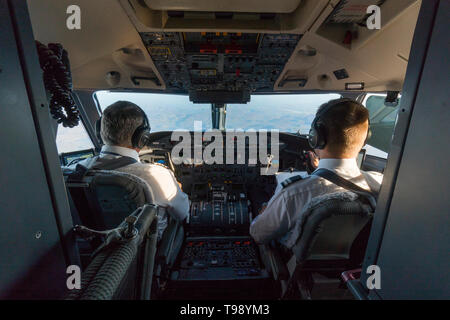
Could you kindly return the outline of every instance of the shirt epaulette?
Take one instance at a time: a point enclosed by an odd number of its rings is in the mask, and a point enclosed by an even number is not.
[[[289,178],[288,178],[282,182],[281,183],[283,189],[292,184],[303,179],[300,175],[296,175],[298,176],[293,176]]]

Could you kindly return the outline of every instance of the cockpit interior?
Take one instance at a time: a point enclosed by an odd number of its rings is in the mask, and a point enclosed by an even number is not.
[[[249,233],[251,222],[285,180],[295,176],[307,177],[312,171],[309,156],[308,130],[320,105],[334,98],[351,98],[361,103],[369,110],[372,135],[357,157],[359,169],[385,174],[379,200],[388,203],[388,192],[393,192],[394,172],[403,141],[392,137],[408,127],[402,114],[412,102],[413,75],[421,50],[420,36],[425,37],[429,12],[423,0],[249,0],[245,1],[193,0],[34,0],[22,1],[0,0],[2,15],[8,16],[19,44],[15,49],[24,52],[21,62],[28,69],[22,73],[30,81],[25,90],[31,96],[39,149],[30,148],[31,155],[42,162],[42,183],[50,183],[49,196],[41,195],[41,207],[47,205],[55,214],[46,218],[51,228],[33,218],[31,243],[19,245],[23,252],[16,257],[49,275],[35,278],[36,284],[27,286],[28,272],[10,252],[2,253],[11,263],[1,281],[5,298],[44,299],[206,300],[359,299],[370,291],[361,289],[355,283],[367,276],[363,268],[378,255],[369,254],[383,234],[379,220],[363,220],[349,243],[343,242],[338,254],[331,253],[331,246],[303,248],[303,261],[293,259],[291,253],[275,244],[258,244]],[[150,137],[139,153],[140,163],[162,166],[171,172],[189,198],[189,217],[182,222],[168,218],[163,233],[157,236],[158,208],[151,203],[152,195],[129,176],[109,174],[104,170],[69,173],[65,169],[98,155],[102,147],[97,123],[106,107],[119,100],[129,100],[143,109],[151,125]],[[81,269],[81,289],[70,290],[68,265]],[[180,129],[193,144],[175,153],[181,139]],[[212,154],[219,163],[202,160],[201,155],[211,151],[212,142],[218,147]],[[0,52],[0,76],[14,66],[2,64]],[[55,279],[44,292],[36,289],[51,278]],[[17,203],[13,207],[27,212],[27,203]],[[47,260],[32,258],[49,251]],[[7,34],[7,22],[0,22],[0,28]],[[389,208],[378,204],[376,213]],[[36,156],[38,150],[45,150],[45,156]],[[250,160],[252,152],[260,161]],[[245,136],[256,131],[254,139]],[[330,239],[319,238],[321,245]]]

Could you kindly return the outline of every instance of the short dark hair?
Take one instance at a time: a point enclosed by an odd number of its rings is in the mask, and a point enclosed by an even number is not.
[[[322,112],[329,104],[334,104],[330,109],[320,116],[320,120],[323,124],[325,128],[327,145],[331,151],[340,152],[355,149],[359,144],[364,136],[365,139],[367,132],[367,127],[363,125],[369,120],[369,112],[362,104],[356,101],[348,100],[342,100],[340,103],[338,98],[337,100],[332,100],[322,105],[318,110],[316,115]]]
[[[141,108],[132,102],[126,101],[117,101],[106,108],[103,112],[100,131],[102,139],[106,144],[128,147],[132,146],[132,137],[135,131],[144,121],[143,112]]]

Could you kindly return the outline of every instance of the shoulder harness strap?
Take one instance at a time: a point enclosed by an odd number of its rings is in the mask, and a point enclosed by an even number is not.
[[[119,158],[107,159],[96,156],[89,159],[89,160],[85,165],[77,164],[74,171],[68,175],[68,181],[72,182],[79,181],[83,180],[83,179],[90,170],[114,170],[137,162],[137,160],[131,157],[123,156]]]
[[[345,189],[353,192],[367,199],[371,206],[373,210],[375,210],[378,194],[372,190],[371,191],[364,189],[350,181],[343,178],[334,172],[327,169],[322,168],[315,170],[312,174],[323,178]]]

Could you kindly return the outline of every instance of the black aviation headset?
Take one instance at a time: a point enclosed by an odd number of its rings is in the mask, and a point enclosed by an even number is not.
[[[308,141],[311,148],[316,149],[324,149],[327,143],[327,130],[323,121],[322,118],[331,108],[337,105],[345,102],[349,102],[356,103],[364,107],[363,105],[356,101],[348,98],[342,98],[328,102],[326,106],[317,114],[311,125],[311,129],[310,129],[308,137]],[[369,126],[368,130],[364,144],[365,145],[371,136],[370,121],[369,119]]]
[[[138,127],[137,127],[132,136],[131,140],[133,148],[137,148],[142,149],[146,145],[150,138],[150,134],[151,128],[147,116],[143,110],[140,107],[139,110],[142,115],[143,119],[143,123]],[[101,144],[103,143],[100,132],[101,132],[101,125],[102,115],[96,122],[96,135]]]

